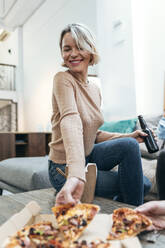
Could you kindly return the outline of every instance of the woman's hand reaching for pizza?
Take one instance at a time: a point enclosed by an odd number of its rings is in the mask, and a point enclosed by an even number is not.
[[[83,194],[85,182],[78,178],[74,177],[69,177],[66,182],[62,188],[58,193],[56,197],[56,205],[67,204],[67,203],[71,203],[75,204],[80,201],[82,194]]]
[[[153,224],[152,228],[149,229],[155,229],[159,230],[161,229],[165,229],[165,201],[151,201],[142,205],[135,209],[139,212],[147,216],[152,220]]]

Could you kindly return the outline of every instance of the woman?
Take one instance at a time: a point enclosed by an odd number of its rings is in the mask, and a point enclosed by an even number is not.
[[[70,24],[62,31],[60,39],[60,47],[64,65],[69,70],[57,73],[54,78],[52,104],[53,104],[52,127],[52,141],[50,145],[49,177],[52,184],[58,192],[56,199],[56,204],[62,204],[70,202],[75,203],[80,200],[84,189],[85,180],[85,165],[88,163],[96,163],[98,172],[96,187],[96,195],[109,196],[116,191],[110,187],[114,184],[112,179],[110,170],[114,167],[119,164],[117,179],[118,186],[116,190],[117,195],[116,199],[123,201],[123,202],[135,205],[139,205],[143,203],[144,187],[142,167],[138,142],[143,142],[143,137],[147,135],[139,130],[129,134],[111,133],[97,130],[103,123],[103,117],[100,110],[101,97],[99,88],[93,83],[88,81],[87,77],[89,65],[97,64],[99,59],[94,40],[92,35],[88,28],[80,24]],[[69,173],[67,179],[57,172],[56,168],[58,167],[64,172],[67,163]],[[147,188],[151,187],[149,181],[147,181]]]
[[[160,153],[157,160],[156,177],[157,188],[160,201],[161,200],[165,200],[165,179],[164,181],[165,175],[165,141],[165,116],[163,115],[159,121],[157,129],[157,134],[159,139],[162,140],[163,143],[160,149],[161,149]]]
[[[156,178],[158,193],[160,201],[161,200],[165,200],[165,150],[162,150],[159,155],[158,158],[157,163],[156,174]]]

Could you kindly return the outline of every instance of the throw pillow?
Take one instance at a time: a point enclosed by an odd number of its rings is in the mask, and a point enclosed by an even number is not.
[[[133,119],[126,120],[114,121],[108,122],[104,122],[104,124],[98,129],[105,131],[111,132],[126,133],[130,133],[134,131],[136,126],[137,118],[133,118]]]

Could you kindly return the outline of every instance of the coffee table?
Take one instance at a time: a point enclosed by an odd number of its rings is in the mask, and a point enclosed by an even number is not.
[[[51,207],[54,206],[55,200],[55,190],[51,188],[49,189],[45,189],[41,190],[31,191],[23,193],[14,194],[12,195],[0,196],[0,225],[4,223],[7,220],[14,214],[18,212],[22,209],[23,209],[26,204],[33,200],[37,202],[41,207],[42,209],[41,213],[46,214],[50,214],[51,212]],[[94,202],[94,203],[99,205],[101,208],[101,212],[103,213],[110,214],[112,213],[114,209],[121,207],[129,207],[134,208],[134,206],[129,205],[121,203],[111,200],[99,197],[95,197]],[[142,242],[142,246],[145,248],[164,248],[165,246],[165,231],[161,231],[159,236],[157,239],[156,243],[150,243],[143,241]]]

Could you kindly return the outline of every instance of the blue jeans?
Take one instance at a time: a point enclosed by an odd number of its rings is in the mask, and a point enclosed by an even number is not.
[[[147,178],[143,176],[141,161],[141,156],[138,142],[133,138],[122,138],[118,139],[110,140],[97,144],[95,144],[92,151],[86,158],[86,163],[96,163],[98,171],[97,178],[96,186],[95,195],[105,197],[114,198],[125,203],[135,205],[137,206],[143,203],[144,194],[147,194],[151,186],[150,182]],[[58,191],[61,189],[65,182],[65,178],[56,171],[56,167],[60,167],[64,172],[66,164],[56,164],[49,160],[49,175],[50,181],[54,188]],[[118,172],[110,171],[118,164]]]
[[[158,158],[157,162],[156,175],[157,188],[158,190],[159,200],[165,200],[165,150],[162,150],[159,155]]]

